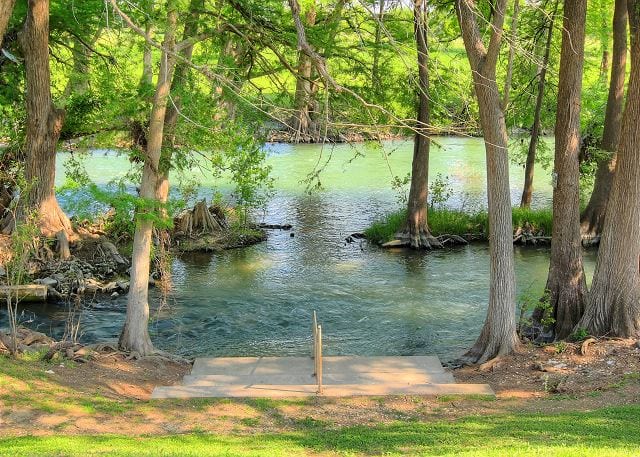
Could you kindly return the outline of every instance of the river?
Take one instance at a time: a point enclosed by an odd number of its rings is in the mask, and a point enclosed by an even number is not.
[[[392,175],[405,176],[410,170],[412,141],[392,141],[381,147],[373,145],[268,145],[276,192],[258,218],[269,223],[292,223],[293,233],[271,230],[267,241],[256,246],[213,254],[189,254],[173,260],[174,289],[167,303],[158,310],[156,291],[151,294],[152,320],[149,327],[156,347],[187,356],[303,355],[310,352],[310,311],[317,310],[324,334],[325,354],[390,355],[438,354],[444,361],[454,359],[473,343],[485,318],[488,295],[488,245],[479,243],[435,252],[387,251],[362,243],[346,244],[345,237],[368,226],[372,221],[399,206],[391,184]],[[446,137],[437,139],[438,146],[432,149],[430,169],[431,178],[440,173],[447,176],[454,190],[448,206],[471,209],[486,205],[486,174],[482,139]],[[117,339],[124,317],[126,297],[94,301],[82,314],[82,341]],[[518,294],[540,294],[547,276],[549,248],[515,247]],[[64,327],[65,312],[57,305],[28,305],[21,317],[29,326],[60,336]],[[93,151],[86,167],[98,185],[128,170],[128,159],[112,151]],[[549,206],[551,197],[550,175],[537,169],[533,206]],[[308,195],[303,180],[318,165],[330,158],[320,177],[323,189]],[[511,166],[512,202],[518,204],[523,180],[522,167]],[[202,192],[209,195],[214,187],[228,194],[229,186],[202,175]],[[591,276],[595,260],[595,251],[584,251],[587,274]],[[65,154],[59,154],[57,183],[63,182]],[[67,192],[60,198],[64,207],[74,195]],[[1,315],[0,327],[7,322]]]

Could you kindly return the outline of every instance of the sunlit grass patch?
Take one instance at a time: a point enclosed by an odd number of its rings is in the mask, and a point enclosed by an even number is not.
[[[132,438],[121,436],[66,436],[24,437],[0,439],[0,455],[76,456],[85,455],[141,456],[161,455],[168,456],[287,456],[315,454],[330,455],[446,455],[495,456],[513,455],[524,456],[635,456],[640,448],[640,405],[631,405],[584,412],[575,412],[555,414],[507,414],[472,416],[453,421],[406,421],[366,426],[337,427],[329,421],[306,418],[293,422],[280,433],[249,434],[245,433],[208,434],[194,428],[191,434]],[[253,422],[244,425],[254,426]]]

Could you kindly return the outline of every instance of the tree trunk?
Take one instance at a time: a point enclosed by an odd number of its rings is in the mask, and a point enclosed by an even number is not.
[[[167,106],[164,122],[163,141],[163,147],[160,165],[160,174],[158,184],[158,198],[161,204],[166,204],[168,200],[169,186],[169,174],[171,166],[172,157],[175,146],[175,131],[180,110],[182,107],[181,91],[185,88],[186,82],[190,67],[183,61],[176,64],[171,85],[171,90],[173,102]],[[198,30],[199,11],[204,9],[204,0],[191,0],[189,8],[190,13],[185,23],[182,37],[182,41],[189,39],[195,36]],[[193,53],[193,43],[182,49],[180,54],[186,61],[190,61]]]
[[[153,48],[149,43],[145,41],[144,43],[143,56],[143,69],[140,81],[140,86],[152,86],[153,82],[153,56],[152,52]],[[150,22],[145,27],[145,38],[151,38],[153,34],[153,26]]]
[[[216,73],[225,76],[231,87],[217,85],[213,87],[213,99],[218,112],[215,119],[220,119],[225,118],[230,121],[235,118],[237,110],[235,95],[239,94],[245,82],[244,74],[250,67],[252,60],[248,54],[252,49],[245,49],[245,45],[235,34],[229,33],[221,49],[217,64]]]
[[[546,42],[542,65],[539,74],[538,90],[534,115],[534,122],[532,128],[530,141],[525,168],[525,178],[521,200],[520,208],[529,208],[532,202],[533,182],[536,154],[539,141],[541,125],[541,112],[544,99],[544,93],[546,82],[546,76],[550,53],[554,29],[555,17],[557,10],[558,2],[556,1],[553,13],[549,22]]]
[[[608,200],[616,164],[616,152],[620,138],[620,133],[624,103],[624,88],[626,73],[627,45],[627,24],[628,18],[626,0],[616,0],[613,21],[613,44],[612,67],[601,149],[611,154],[609,158],[599,161],[593,190],[588,204],[581,216],[581,231],[583,237],[595,237],[602,232]]]
[[[477,10],[475,0],[456,0],[456,8],[464,42],[473,75],[474,85],[479,107],[480,120],[484,135],[486,153],[489,221],[490,281],[489,302],[486,320],[479,337],[473,346],[462,358],[465,362],[477,363],[509,353],[517,346],[515,310],[515,276],[513,252],[513,236],[509,180],[508,137],[498,86],[496,80],[496,67],[501,41],[506,4],[506,0],[497,0],[492,20],[489,45],[485,48],[476,19],[481,13]]]
[[[631,31],[631,71],[626,105],[623,116],[616,171],[609,201],[610,209],[605,218],[591,292],[585,313],[577,327],[587,329],[591,334],[624,337],[637,337],[640,332],[640,277],[638,263],[640,256],[640,207],[637,203],[640,199],[640,125],[637,121],[640,117],[640,0],[628,0],[628,12]]]
[[[415,249],[429,249],[442,246],[440,242],[430,234],[428,227],[427,213],[428,177],[430,141],[427,130],[430,122],[429,89],[427,19],[426,13],[427,9],[426,0],[414,0],[413,4],[414,16],[414,31],[416,39],[418,68],[418,89],[419,99],[412,165],[411,183],[408,201],[408,209],[405,233],[397,235],[401,238],[408,238],[411,247]]]
[[[373,53],[373,58],[371,78],[371,86],[374,92],[378,93],[380,88],[381,79],[380,78],[379,69],[380,47],[382,35],[383,22],[385,10],[385,0],[379,0],[379,8],[375,26],[375,35]]]
[[[130,286],[128,297],[126,320],[119,341],[119,348],[137,353],[144,356],[153,352],[153,347],[148,331],[149,308],[148,299],[148,287],[150,271],[150,255],[153,227],[153,221],[149,209],[136,210],[136,228],[134,236]],[[163,138],[164,122],[175,62],[175,36],[177,13],[174,1],[167,0],[167,22],[163,46],[168,52],[162,52],[160,66],[150,119],[145,160],[140,190],[140,197],[148,202],[157,202],[159,170]]]
[[[514,0],[514,5],[513,9],[510,33],[510,44],[507,68],[502,104],[503,111],[506,111],[509,103],[510,93],[512,83],[513,67],[516,46],[518,18],[520,7],[520,0]]]
[[[64,96],[68,97],[72,95],[82,95],[86,93],[89,88],[89,82],[90,62],[91,52],[87,47],[83,45],[81,41],[74,36],[72,39],[72,50],[73,66],[72,71],[64,91]],[[103,30],[99,28],[90,41],[94,43],[98,41]]]
[[[546,287],[548,291],[555,321],[555,336],[561,339],[569,335],[583,314],[586,291],[586,284],[583,266],[579,216],[579,158],[581,138],[580,129],[581,94],[584,57],[586,10],[586,0],[566,0],[564,4],[563,35],[560,60],[557,112],[555,131],[555,144],[553,204],[553,225],[550,266]]]
[[[311,59],[305,52],[299,50],[298,55],[298,73],[296,83],[294,102],[295,113],[291,121],[291,125],[293,132],[292,140],[296,143],[301,142],[310,142],[318,139],[318,130],[313,116],[315,100],[313,96],[315,89],[315,84],[311,81],[313,67]],[[316,17],[315,2],[311,6],[305,17],[307,26],[311,26],[315,25]]]
[[[35,211],[37,224],[43,235],[53,237],[63,229],[71,240],[75,237],[70,221],[59,206],[55,194],[55,175],[56,147],[64,119],[64,110],[56,109],[52,101],[50,83],[49,50],[48,44],[49,36],[49,0],[29,0],[26,21],[19,39],[24,52],[26,83],[26,107],[27,115],[24,151],[25,157],[25,180],[29,187],[25,190],[26,198],[18,212],[17,219],[21,219]],[[5,233],[12,231],[17,221],[10,217],[4,229]]]
[[[0,49],[2,49],[3,38],[5,33],[15,5],[15,0],[0,0]]]

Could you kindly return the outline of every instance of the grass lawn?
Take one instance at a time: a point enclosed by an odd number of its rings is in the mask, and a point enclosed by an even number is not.
[[[0,439],[0,455],[68,456],[102,455],[134,456],[161,455],[279,456],[320,454],[327,455],[369,455],[374,454],[397,455],[544,456],[640,456],[640,405],[600,409],[584,413],[495,415],[468,417],[452,421],[416,422],[398,422],[392,424],[335,428],[329,423],[310,419],[298,421],[282,433],[233,434],[211,434],[203,433],[129,438],[124,436],[73,436],[19,437]]]

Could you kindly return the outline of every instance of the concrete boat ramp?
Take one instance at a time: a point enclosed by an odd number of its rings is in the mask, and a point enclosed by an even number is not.
[[[199,358],[195,360],[191,373],[184,377],[181,385],[156,387],[151,395],[153,399],[174,398],[207,398],[252,397],[275,398],[320,396],[333,397],[399,395],[495,395],[487,384],[457,384],[451,372],[444,369],[437,357],[433,356],[368,357],[352,356],[324,356],[322,360],[321,374],[322,386],[319,393],[318,378],[315,374],[316,366],[313,357],[253,357]]]

